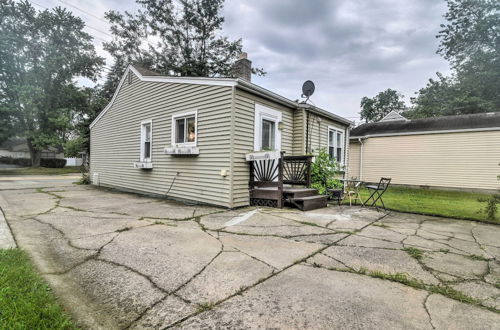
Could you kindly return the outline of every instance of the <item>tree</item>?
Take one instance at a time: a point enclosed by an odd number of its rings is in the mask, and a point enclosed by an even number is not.
[[[106,13],[107,20],[112,24],[111,31],[114,37],[113,41],[104,44],[105,49],[111,54],[115,62],[104,86],[105,95],[110,98],[116,87],[128,64],[135,63],[150,69],[166,75],[195,76],[207,77],[216,76],[232,76],[233,63],[241,52],[242,47],[241,40],[232,41],[220,34],[224,20],[220,13],[223,7],[224,0],[144,0],[135,0],[143,7],[136,14],[113,11]],[[262,69],[254,69],[255,74],[266,74]]]
[[[467,87],[454,76],[447,77],[438,72],[437,79],[430,79],[426,86],[417,92],[417,96],[411,99],[412,107],[403,113],[406,118],[425,118],[429,117],[453,115],[476,113],[494,111],[495,107],[493,103],[486,100],[479,95],[472,89]]]
[[[446,24],[441,25],[442,29],[437,36],[441,41],[437,52],[450,62],[454,71],[452,77],[444,77],[438,73],[438,80],[430,79],[426,87],[422,88],[412,100],[415,108],[405,115],[412,117],[425,117],[495,111],[500,111],[500,47],[500,2],[496,0],[447,0],[449,11],[445,14]]]
[[[79,95],[80,91],[73,82],[76,77],[81,76],[95,80],[103,61],[95,52],[91,36],[83,32],[84,22],[65,9],[58,7],[52,10],[36,11],[28,1],[16,2],[9,0],[1,0],[0,5],[0,113],[1,127],[8,127],[10,132],[27,138],[33,166],[39,166],[41,150],[47,147],[63,143],[71,126],[71,117],[78,107],[75,96]]]
[[[365,120],[367,122],[375,122],[380,120],[392,111],[399,113],[405,110],[406,106],[404,100],[404,95],[397,91],[390,88],[386,90],[379,93],[373,98],[363,97],[361,101],[361,120]]]

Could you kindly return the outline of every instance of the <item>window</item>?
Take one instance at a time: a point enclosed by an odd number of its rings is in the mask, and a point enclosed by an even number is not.
[[[151,162],[152,150],[152,122],[150,119],[149,121],[145,121],[141,123],[141,156],[140,158],[141,162]]]
[[[197,139],[197,112],[183,113],[185,114],[174,115],[172,118],[172,125],[173,129],[172,134],[172,145],[196,145]]]
[[[343,163],[344,145],[343,137],[344,135],[343,131],[329,127],[328,132],[328,151],[331,158],[335,158],[338,163]]]
[[[281,150],[281,133],[278,127],[282,119],[282,113],[273,109],[264,106],[256,103],[255,108],[255,115],[254,138],[254,151],[269,150]]]
[[[270,120],[264,119],[262,121],[262,138],[261,149],[264,150],[274,150],[275,148],[275,122]]]

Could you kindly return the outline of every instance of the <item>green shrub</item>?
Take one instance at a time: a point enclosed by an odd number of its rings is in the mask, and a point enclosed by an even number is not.
[[[486,214],[486,218],[489,220],[495,220],[498,209],[498,204],[500,204],[500,194],[495,194],[487,198],[482,198],[478,199],[479,202],[483,202],[487,204],[486,205],[480,212]],[[499,181],[500,179],[500,174],[498,177]]]
[[[327,189],[336,188],[340,188],[342,185],[338,177],[340,170],[340,165],[333,159],[329,155],[324,148],[319,149],[319,154],[315,157],[315,161],[312,163],[311,170],[311,180],[312,182],[311,187],[318,190],[319,194],[326,194]]]
[[[44,167],[53,168],[63,168],[66,164],[66,159],[48,158],[42,158],[40,161],[40,166]]]
[[[27,158],[15,158],[3,156],[1,156],[0,159],[0,163],[12,165],[17,165],[25,167],[27,167],[31,166],[31,159]]]

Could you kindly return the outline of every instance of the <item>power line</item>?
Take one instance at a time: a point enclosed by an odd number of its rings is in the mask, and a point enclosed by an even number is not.
[[[110,24],[106,20],[82,9],[74,5],[62,0],[57,0],[60,2],[66,5],[76,9],[80,11],[81,12],[85,13],[85,14],[95,18],[101,21]]]

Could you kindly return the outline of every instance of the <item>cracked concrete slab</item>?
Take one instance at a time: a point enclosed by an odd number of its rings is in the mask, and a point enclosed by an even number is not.
[[[401,329],[405,328],[418,329],[429,329],[428,316],[422,305],[426,293],[394,283],[389,283],[379,280],[357,275],[297,265],[264,282],[240,296],[235,297],[211,310],[193,317],[178,325],[184,329],[228,329],[232,328],[299,329]]]
[[[254,284],[259,280],[272,274],[276,270],[264,262],[246,255],[240,252],[224,252],[214,260],[203,272],[184,287],[178,291],[179,295],[188,300],[198,304],[214,302],[218,301],[237,292],[242,288],[250,286]]]
[[[411,278],[430,284],[439,284],[439,281],[431,274],[423,269],[421,265],[413,258],[403,251],[399,250],[382,249],[357,247],[332,246],[323,251],[322,253],[335,259],[347,266],[357,271],[364,269],[371,271],[378,271],[387,274],[393,274],[402,273],[407,275]]]
[[[291,240],[278,237],[272,237],[241,235],[236,235],[221,233],[220,239],[225,245],[234,247],[243,252],[277,268],[283,268],[309,255],[323,247],[323,245],[312,243],[298,242]]]
[[[101,259],[110,261],[133,268],[150,277],[155,284],[168,291],[175,290],[199,272],[220,252],[222,247],[219,241],[201,230],[197,230],[197,225],[192,223],[183,223],[176,227],[159,225],[139,228],[121,233],[113,242],[104,247],[100,255]]]
[[[196,306],[192,304],[189,304],[174,296],[170,295],[148,310],[136,321],[131,324],[130,329],[161,329],[168,325],[176,322],[187,316],[196,312]]]
[[[462,279],[481,279],[488,271],[488,264],[486,261],[470,259],[470,258],[460,255],[448,253],[437,252],[431,253],[424,254],[422,261],[427,266],[440,272],[452,275]]]
[[[500,310],[500,289],[492,285],[479,281],[466,281],[452,285],[451,286],[455,289],[483,302],[487,306],[496,308]]]
[[[368,247],[379,248],[384,248],[399,249],[403,248],[403,244],[376,238],[372,238],[359,235],[351,235],[339,243],[339,245],[352,246]]]
[[[480,308],[455,301],[437,294],[431,294],[426,303],[428,309],[435,329],[446,329],[467,330],[474,329],[489,330],[500,329],[500,314],[492,313]]]
[[[120,327],[124,327],[128,325],[137,318],[150,306],[155,302],[163,298],[165,294],[156,288],[144,277],[122,266],[110,264],[106,262],[98,260],[92,260],[73,269],[68,275],[74,278],[78,278],[83,291],[92,297],[109,316],[115,319]]]
[[[499,246],[495,240],[500,234],[500,226],[485,225],[472,222],[393,212],[388,214],[365,208],[332,206],[320,210],[301,212],[294,209],[249,208],[228,210],[186,204],[87,186],[76,186],[67,181],[33,180],[24,186],[0,180],[0,205],[21,248],[26,250],[68,310],[83,328],[101,329],[186,327],[199,328],[256,328],[260,327],[313,328],[432,328],[430,316],[439,324],[456,310],[463,314],[479,312],[468,325],[484,324],[490,326],[498,313],[485,309],[498,307],[497,289],[500,282]],[[469,299],[478,299],[481,308],[451,300],[454,309],[442,311],[435,294],[412,288],[410,282],[397,283],[387,280],[394,273],[402,273],[427,283],[449,286]],[[423,265],[400,249],[410,246],[423,250]],[[360,269],[376,270],[382,279],[375,279],[371,273],[357,274]],[[250,214],[241,221],[231,221],[243,214]],[[457,298],[443,291],[446,296]]]

